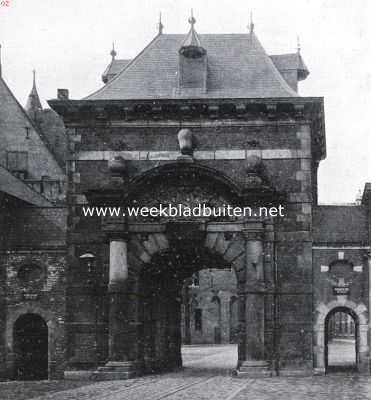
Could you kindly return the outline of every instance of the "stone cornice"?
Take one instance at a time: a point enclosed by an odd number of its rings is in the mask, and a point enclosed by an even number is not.
[[[310,121],[313,133],[313,151],[316,159],[323,159],[326,155],[324,111],[323,97],[288,97],[286,98],[243,98],[221,99],[174,99],[168,100],[164,99],[140,100],[102,100],[98,101],[84,100],[49,100],[49,104],[58,114],[62,116],[67,127],[71,124],[84,121],[86,125],[95,124],[110,125],[115,121],[127,121],[146,120],[149,125],[152,121],[169,120],[179,121],[216,120],[232,119],[244,121],[259,120],[269,121],[306,120]]]

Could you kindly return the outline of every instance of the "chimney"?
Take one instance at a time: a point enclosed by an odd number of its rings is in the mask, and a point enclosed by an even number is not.
[[[57,96],[58,100],[68,100],[69,98],[69,90],[67,89],[57,89]]]

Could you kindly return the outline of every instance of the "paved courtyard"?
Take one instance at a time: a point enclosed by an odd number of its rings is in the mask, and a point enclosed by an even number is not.
[[[353,366],[356,364],[356,360],[355,341],[350,339],[335,339],[329,342],[328,361],[329,365],[334,366],[341,366],[339,365],[348,366]]]
[[[66,381],[32,382],[6,382],[0,383],[0,400],[22,400],[26,399],[43,400],[158,400],[162,399],[173,400],[302,400],[323,400],[360,400],[371,399],[371,376],[359,376],[355,374],[335,374],[319,377],[287,377],[256,379],[243,379],[234,377],[231,373],[237,360],[237,348],[233,345],[219,346],[186,346],[183,350],[183,358],[185,367],[182,371],[153,376],[148,376],[126,381],[96,382],[70,382]]]

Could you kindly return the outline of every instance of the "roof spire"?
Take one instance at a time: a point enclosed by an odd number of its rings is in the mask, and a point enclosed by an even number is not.
[[[117,54],[117,52],[115,50],[114,45],[114,41],[112,44],[112,49],[110,53],[111,57],[112,57],[112,61],[114,60]]]
[[[26,106],[25,108],[27,112],[31,117],[32,118],[36,118],[36,112],[42,110],[42,107],[40,99],[37,91],[36,84],[36,72],[34,68],[33,70],[33,83],[32,88],[27,100]]]
[[[250,22],[248,26],[248,27],[250,34],[252,34],[254,30],[254,26],[255,26],[253,22],[253,13],[254,12],[250,11]]]
[[[301,37],[297,36],[297,53],[300,54],[301,49],[300,38]]]
[[[1,51],[2,47],[0,43],[0,79],[2,76],[2,56]]]
[[[158,33],[160,36],[163,32],[164,25],[162,23],[162,14],[161,11],[159,15],[158,29]]]

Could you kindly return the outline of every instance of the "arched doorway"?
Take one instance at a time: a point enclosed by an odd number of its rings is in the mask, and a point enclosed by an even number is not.
[[[227,264],[219,254],[197,247],[174,248],[155,254],[147,265],[142,270],[139,278],[142,298],[140,314],[141,320],[142,363],[146,372],[150,373],[172,369],[183,366],[182,355],[181,319],[182,293],[185,281],[189,280],[196,272],[209,268],[216,268],[223,269],[227,268]],[[190,318],[194,318],[194,329],[205,329],[206,322],[202,313],[202,309],[196,307]],[[220,299],[216,295],[211,299],[210,306],[216,314],[216,319],[220,325]],[[235,368],[237,361],[237,346],[234,350],[235,356],[231,363],[225,362],[225,369]],[[216,335],[215,341],[220,343],[220,331],[213,326],[213,335]]]
[[[327,315],[325,321],[325,364],[326,372],[331,372],[345,370],[357,370],[358,362],[359,361],[358,336],[359,324],[357,315],[350,309],[346,307],[338,307],[331,310]]]
[[[21,380],[40,380],[48,378],[48,328],[46,323],[43,318],[36,314],[29,313],[21,316],[17,319],[14,325],[13,333],[15,360],[15,378]]]

